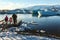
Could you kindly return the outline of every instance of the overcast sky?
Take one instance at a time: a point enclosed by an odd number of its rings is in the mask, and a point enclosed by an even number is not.
[[[36,5],[60,5],[60,0],[0,0],[0,9],[14,9],[19,8],[23,8]]]

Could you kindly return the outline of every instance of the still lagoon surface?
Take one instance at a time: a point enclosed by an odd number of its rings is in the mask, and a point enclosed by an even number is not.
[[[24,23],[25,22],[29,23],[34,22],[38,24],[38,25],[33,26],[35,25],[30,26],[30,25],[28,26],[32,28],[31,29],[41,30],[45,30],[46,32],[53,33],[60,34],[60,16],[51,16],[45,17],[41,16],[43,17],[36,16],[32,16],[32,14],[17,14],[17,18],[18,22],[17,20],[18,23],[21,19]],[[12,15],[12,14],[0,14],[0,20],[3,20],[4,19],[6,15],[9,17],[13,16]]]

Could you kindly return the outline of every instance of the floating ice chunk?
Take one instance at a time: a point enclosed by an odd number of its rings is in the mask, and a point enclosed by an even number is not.
[[[0,35],[0,37],[2,37],[6,36],[6,33],[5,32],[1,32]]]
[[[1,28],[0,28],[1,31],[3,29]]]
[[[10,38],[6,36],[7,37],[3,37],[4,40],[12,40]]]
[[[26,40],[27,38],[23,36],[23,37],[21,38]]]
[[[27,27],[27,24],[24,24],[25,27]]]
[[[22,40],[20,37],[16,36],[16,40]]]
[[[23,23],[22,26],[27,27],[27,24],[25,23]]]
[[[21,25],[24,26],[24,23]]]
[[[0,36],[0,40],[4,40],[1,38]]]
[[[23,26],[22,28],[17,29],[20,31],[24,31],[24,30]]]
[[[17,32],[14,32],[14,34],[17,34]]]
[[[16,31],[16,27],[12,27],[8,29],[10,30],[8,31]]]
[[[41,30],[40,31],[41,33],[45,33],[47,31]]]
[[[13,37],[11,37],[12,40],[17,40]]]
[[[16,31],[20,31],[20,29],[18,28],[16,28]]]

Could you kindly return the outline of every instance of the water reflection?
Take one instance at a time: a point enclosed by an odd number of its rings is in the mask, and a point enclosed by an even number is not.
[[[42,15],[39,10],[38,12],[38,17],[39,19]]]
[[[37,14],[32,14],[32,17],[37,17],[39,20],[41,16],[42,16],[39,10]]]

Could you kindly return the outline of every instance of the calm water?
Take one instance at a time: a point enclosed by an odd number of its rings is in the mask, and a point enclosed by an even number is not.
[[[32,16],[32,14],[17,14],[18,19],[17,17],[18,22],[20,20],[21,20],[25,22],[35,22],[39,25],[33,26],[29,26],[33,29],[34,27],[34,29],[41,30],[41,29],[51,33],[55,33],[60,34],[60,16],[54,16],[44,17]],[[4,19],[5,16],[8,15],[9,18],[10,16],[11,18],[12,14],[4,14],[5,15],[0,14],[0,20]]]

